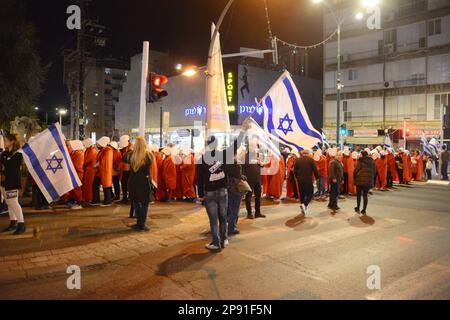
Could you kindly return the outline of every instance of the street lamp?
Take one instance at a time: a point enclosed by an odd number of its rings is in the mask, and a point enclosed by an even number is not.
[[[324,3],[330,11],[336,21],[337,27],[336,31],[337,37],[337,63],[336,86],[336,101],[337,105],[336,118],[336,145],[339,146],[340,134],[340,106],[341,90],[344,86],[341,82],[341,26],[345,19],[338,16],[331,6],[329,5],[327,1],[317,0],[311,0],[315,4]],[[362,6],[366,8],[373,8],[379,4],[380,0],[362,0]],[[364,16],[361,12],[357,12],[355,16],[356,20],[361,20]]]
[[[195,76],[193,75],[197,74],[197,69],[191,68],[187,69],[182,73],[183,76],[190,77]]]
[[[67,110],[65,109],[59,109],[57,108],[59,116],[59,122],[62,127],[62,116],[66,114],[67,112]]]

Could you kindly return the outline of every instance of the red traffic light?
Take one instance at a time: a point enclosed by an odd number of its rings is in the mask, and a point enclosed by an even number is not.
[[[406,136],[410,136],[410,129],[408,128],[406,128]]]
[[[157,88],[164,84],[168,83],[168,77],[163,75],[153,74],[151,75],[151,79],[153,86]]]
[[[151,73],[148,78],[148,82],[150,82],[150,86],[149,99],[150,102],[155,102],[159,101],[162,97],[166,97],[168,95],[167,91],[161,88],[161,86],[167,83],[168,83],[168,77],[163,75],[160,75],[155,73]]]

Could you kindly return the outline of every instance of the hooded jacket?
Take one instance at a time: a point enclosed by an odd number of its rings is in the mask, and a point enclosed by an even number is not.
[[[354,171],[354,184],[359,187],[367,187],[371,188],[373,187],[375,172],[375,164],[373,159],[368,156],[359,159],[356,167]]]

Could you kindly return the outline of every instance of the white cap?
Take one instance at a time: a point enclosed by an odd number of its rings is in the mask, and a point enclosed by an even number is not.
[[[377,146],[376,148],[379,152],[384,149],[380,146]]]
[[[397,150],[400,152],[404,152],[404,148],[401,147]]]
[[[319,161],[322,155],[322,150],[318,149],[314,154],[313,158],[315,161]]]
[[[116,141],[112,141],[110,144],[111,147],[117,150],[119,149],[118,143]]]
[[[328,155],[332,157],[335,157],[337,154],[337,150],[338,152],[337,148],[333,147],[333,148],[328,149]]]
[[[410,154],[409,150],[405,150],[404,153],[409,156]]]
[[[353,151],[351,155],[352,157],[352,159],[358,159],[359,155],[360,154],[356,151]]]
[[[172,149],[169,147],[167,146],[163,148],[161,152],[166,155],[170,155],[172,153]]]
[[[151,144],[150,147],[151,147],[151,151],[154,152],[158,152],[159,151],[159,147],[155,144]]]
[[[97,144],[102,147],[104,148],[105,147],[110,143],[110,138],[105,136],[101,137],[98,141],[97,139]]]
[[[122,135],[119,140],[119,145],[120,149],[127,147],[129,143],[130,139],[131,138],[127,135]]]
[[[92,146],[93,144],[93,142],[91,138],[86,138],[88,139],[83,140],[83,142],[82,142],[85,148],[88,148]]]
[[[369,154],[371,154],[371,150],[369,148],[365,148],[364,151],[365,151]]]
[[[71,148],[71,149],[75,151],[82,150],[84,149],[84,147],[83,143],[79,140],[71,140],[70,142],[69,140],[69,144]]]
[[[389,148],[391,147],[387,148],[387,150],[386,150],[388,154],[392,154],[393,152],[393,148]]]
[[[372,149],[371,156],[373,160],[375,160],[379,158],[379,154],[377,150],[375,148],[373,151]]]
[[[386,155],[386,151],[382,150],[380,152],[380,156],[385,156]]]
[[[343,154],[346,156],[349,156],[350,154],[350,150],[348,148],[344,148]]]

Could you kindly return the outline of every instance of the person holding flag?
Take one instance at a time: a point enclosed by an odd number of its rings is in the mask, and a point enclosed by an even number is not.
[[[10,225],[2,232],[7,232],[14,231],[14,235],[18,235],[24,233],[26,230],[24,219],[23,212],[18,200],[19,198],[19,192],[22,188],[21,181],[21,175],[20,171],[23,159],[23,155],[19,152],[20,146],[18,135],[12,134],[5,134],[4,143],[5,151],[0,155],[1,181],[0,186],[2,196],[5,200],[9,210]]]

